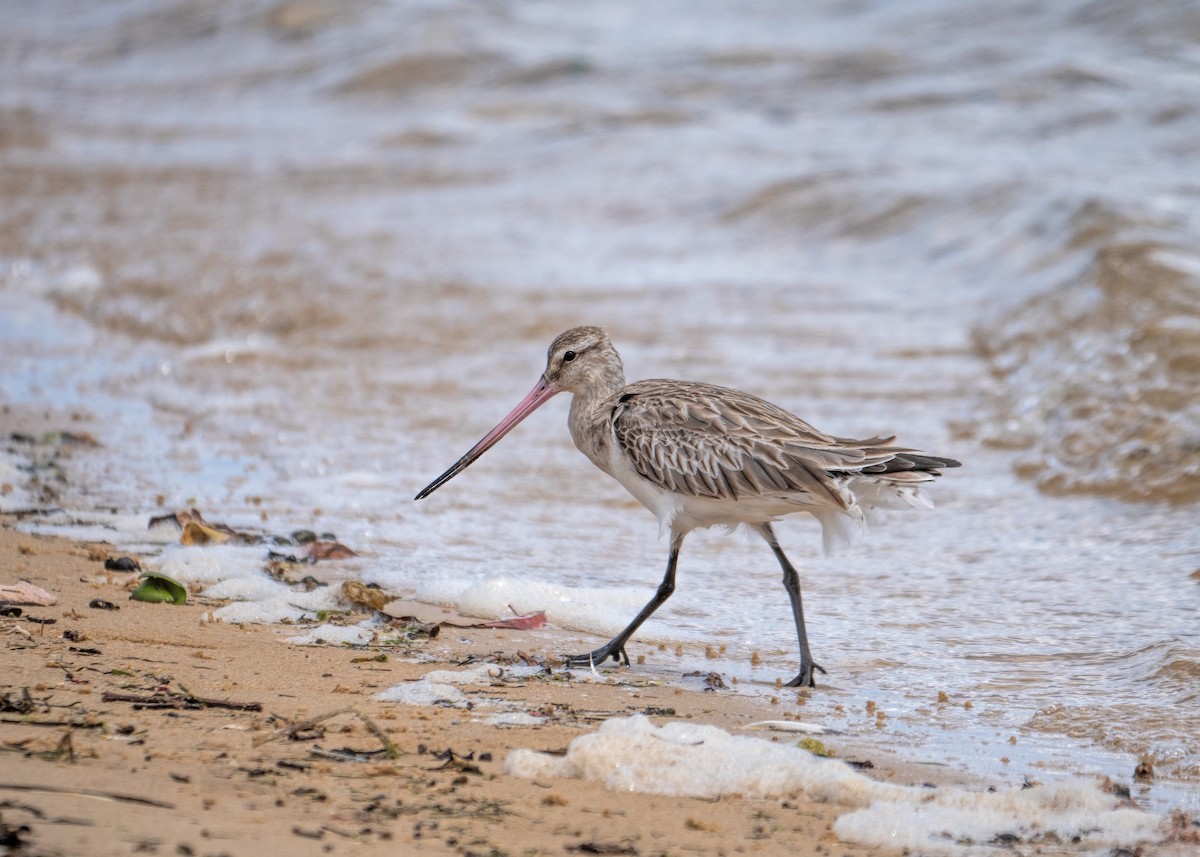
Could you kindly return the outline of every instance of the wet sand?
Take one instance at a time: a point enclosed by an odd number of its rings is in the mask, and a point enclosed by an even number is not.
[[[542,658],[566,641],[556,632],[448,628],[406,651],[286,644],[296,626],[236,625],[207,621],[218,602],[195,596],[184,606],[141,603],[127,598],[137,574],[104,570],[112,549],[19,532],[12,516],[0,519],[0,567],[57,595],[54,607],[24,607],[24,616],[4,618],[0,728],[2,822],[24,846],[13,853],[41,855],[151,853],[196,854],[438,853],[455,854],[889,854],[901,852],[841,842],[831,828],[848,807],[791,794],[779,799],[697,799],[614,792],[593,781],[521,779],[502,773],[505,756],[516,747],[557,752],[607,718],[647,712],[657,724],[680,718],[768,738],[747,728],[755,722],[803,715],[740,695],[735,688],[705,692],[648,681],[633,667],[602,683],[528,680],[464,688],[468,698],[501,698],[539,716],[542,724],[511,729],[488,724],[477,710],[380,702],[379,690],[475,659],[496,659],[496,676],[518,651]],[[820,739],[837,757],[860,761],[869,752],[873,777],[891,782],[943,786],[964,781],[947,766],[906,764],[832,735]],[[424,610],[423,621],[464,620],[439,607],[399,605]],[[1185,854],[1187,844],[1144,847],[1138,854]],[[1036,854],[1075,853],[1072,848],[1040,845]],[[91,606],[98,598],[120,609]],[[786,733],[770,740],[794,742]]]
[[[27,608],[24,618],[5,618],[2,693],[15,702],[27,687],[34,709],[1,714],[3,824],[30,828],[20,835],[30,854],[207,853],[243,854],[378,853],[520,854],[603,853],[888,853],[839,842],[830,829],[842,806],[817,804],[797,794],[782,800],[672,798],[611,792],[595,781],[527,781],[500,773],[506,753],[517,746],[557,751],[607,716],[671,709],[674,715],[736,730],[781,713],[757,708],[732,692],[708,693],[641,684],[633,670],[613,684],[529,683],[466,690],[523,701],[531,711],[554,711],[543,726],[514,729],[485,725],[468,710],[378,702],[373,696],[393,684],[495,652],[542,651],[543,633],[460,629],[415,646],[409,656],[337,647],[294,646],[281,642],[295,627],[230,625],[203,621],[214,605],[199,598],[182,607],[128,601],[129,574],[104,571],[109,549],[18,533],[9,519],[0,530],[0,566],[58,595],[56,606]],[[210,705],[149,709],[105,694],[142,698],[175,694],[238,704],[258,703],[262,710],[240,710]],[[370,755],[368,761],[336,761],[313,754],[313,748],[334,752],[347,748]],[[879,775],[924,780],[938,772],[880,767]],[[291,740],[279,730],[343,710]],[[398,755],[389,759],[361,713],[381,730]],[[93,599],[110,601],[120,610],[90,608]]]

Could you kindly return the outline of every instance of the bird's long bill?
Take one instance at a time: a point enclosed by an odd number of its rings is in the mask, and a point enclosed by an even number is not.
[[[535,410],[560,391],[558,387],[541,377],[538,382],[514,409],[451,467],[416,495],[416,501],[425,498],[466,468]]]

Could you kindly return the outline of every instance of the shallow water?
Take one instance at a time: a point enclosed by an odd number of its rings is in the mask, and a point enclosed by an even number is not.
[[[410,595],[471,602],[477,610],[556,608],[558,625],[599,635],[618,629],[657,583],[667,551],[650,516],[573,450],[565,430],[566,400],[553,402],[462,476],[419,505],[410,498],[478,439],[534,383],[551,337],[578,322],[607,326],[632,377],[689,377],[753,390],[836,435],[900,434],[901,442],[965,462],[934,486],[935,512],[893,516],[844,554],[823,559],[814,522],[785,522],[779,535],[802,572],[811,637],[829,689],[780,702],[912,753],[1013,779],[1097,770],[1128,782],[1137,759],[1149,756],[1160,779],[1138,795],[1156,806],[1200,807],[1200,541],[1193,521],[1200,476],[1200,21],[1192,3],[1071,2],[1043,9],[933,0],[921,3],[701,4],[355,3],[297,0],[279,3],[12,3],[5,9],[0,104],[0,396],[81,413],[104,446],[73,458],[68,510],[143,514],[197,504],[214,518],[280,532],[317,523],[368,555],[357,574]],[[771,554],[752,539],[715,532],[691,535],[680,560],[680,589],[640,640],[727,648],[719,667],[747,692],[768,694],[795,670],[790,618]]]

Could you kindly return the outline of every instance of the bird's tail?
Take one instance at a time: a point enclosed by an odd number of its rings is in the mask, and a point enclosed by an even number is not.
[[[852,544],[868,525],[878,523],[883,516],[882,510],[933,509],[933,502],[922,489],[923,483],[933,481],[938,473],[913,469],[907,469],[866,477],[851,478],[844,484],[844,496],[848,501],[846,510],[826,508],[811,512],[822,525],[824,551],[828,555]]]
[[[819,509],[811,512],[821,525],[822,531],[824,552],[827,556],[835,553],[840,549],[850,547],[865,529],[867,521],[861,507],[854,505],[845,511],[828,508]]]

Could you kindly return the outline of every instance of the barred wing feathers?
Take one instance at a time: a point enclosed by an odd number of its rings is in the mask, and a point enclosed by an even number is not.
[[[900,481],[926,481],[937,474],[929,471],[936,466],[954,466],[949,460],[916,455],[913,451],[890,446],[893,438],[847,439],[824,434],[794,415],[755,396],[727,388],[692,382],[649,380],[628,385],[611,399],[609,417],[613,433],[638,473],[664,489],[691,496],[734,501],[748,497],[786,495],[811,497],[814,504],[848,509],[848,499],[836,482],[850,476],[900,477]]]

